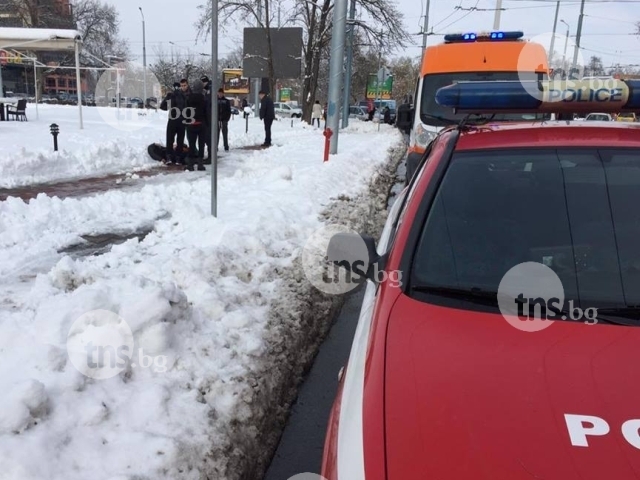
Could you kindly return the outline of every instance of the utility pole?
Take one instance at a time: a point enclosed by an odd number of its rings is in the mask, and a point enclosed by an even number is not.
[[[568,23],[563,20],[560,20],[561,23],[563,23],[567,26],[567,30],[565,40],[564,50],[562,62],[562,67],[561,67],[564,73],[564,77],[566,80],[566,68],[565,66],[566,58],[568,43],[570,31],[570,27]]]
[[[426,6],[424,22],[423,29],[423,56],[426,49],[427,43],[428,32],[429,18],[430,4],[430,0],[426,0]]]
[[[378,114],[379,118],[378,125],[378,132],[380,129],[380,125],[382,121],[381,101],[380,94],[380,85],[384,80],[384,76],[382,70],[382,63],[381,65],[383,42],[383,35],[384,33],[381,29],[380,36],[380,42],[378,60],[378,67],[376,87],[376,101],[378,105]],[[375,109],[375,102],[374,107]]]
[[[346,27],[346,23],[348,0],[335,0],[334,9],[334,17],[331,45],[330,67],[329,78],[329,94],[327,124],[327,129],[331,131],[330,144],[330,154],[337,154],[338,150],[338,142],[340,111],[340,100],[342,85],[345,47]]]
[[[218,108],[212,108],[212,117],[210,137],[211,139],[209,150],[209,154],[211,157],[211,212],[213,216],[217,218],[217,163],[218,159],[217,154],[218,128]],[[218,0],[212,0],[212,16],[211,21],[212,29],[211,34],[212,34],[211,57],[213,74],[211,79],[211,95],[215,96],[218,89],[218,85],[219,79],[217,75],[218,67],[218,30],[219,25],[218,12]]]
[[[254,81],[254,116],[259,118],[260,104],[259,92],[261,89],[261,85],[262,79],[257,77]],[[258,5],[257,17],[257,27],[260,28],[262,21],[262,4],[261,1]]]
[[[550,47],[548,65],[549,63],[549,68],[552,68],[552,61],[554,53],[555,41],[556,34],[559,14],[560,4],[560,0],[558,0],[557,3],[554,21],[552,38],[551,40]]]
[[[349,19],[347,23],[348,27],[347,52],[343,103],[342,128],[347,128],[349,123],[349,112],[351,89],[351,84],[353,56],[354,45],[353,44],[355,26],[354,19],[355,21],[356,0],[351,0],[350,4]]]
[[[143,38],[143,83],[144,87],[143,88],[144,90],[143,108],[146,108],[147,102],[147,73],[146,50],[146,43],[145,20],[143,11],[141,6],[139,8],[142,16]]]
[[[584,13],[585,4],[585,0],[581,0],[581,7],[579,19],[576,36],[576,45],[574,51],[574,55],[572,65],[572,73],[576,71],[579,51],[580,51],[580,46]]]
[[[502,8],[502,0],[496,0],[496,9],[494,19],[494,31],[496,31],[500,29],[501,12]]]

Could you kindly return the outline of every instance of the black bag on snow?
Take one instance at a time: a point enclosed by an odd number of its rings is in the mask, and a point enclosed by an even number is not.
[[[162,161],[165,159],[167,150],[163,145],[156,143],[149,145],[147,150],[149,155],[153,160],[158,161]]]

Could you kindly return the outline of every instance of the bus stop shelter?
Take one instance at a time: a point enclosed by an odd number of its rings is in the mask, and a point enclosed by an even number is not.
[[[39,51],[73,51],[75,54],[75,64],[79,114],[80,129],[83,129],[82,106],[82,94],[80,68],[80,51],[82,43],[82,38],[80,33],[76,30],[30,28],[0,28],[0,49],[10,49],[18,52]],[[0,68],[0,96],[3,96],[2,79]]]

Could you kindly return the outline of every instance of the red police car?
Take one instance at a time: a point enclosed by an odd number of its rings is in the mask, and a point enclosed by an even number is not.
[[[490,113],[511,111],[580,112],[637,110],[640,103],[640,81],[617,82],[613,86],[572,96],[575,86],[552,92],[554,86],[542,85],[540,97],[525,95],[519,82],[463,82],[438,90],[437,101],[461,112],[489,113],[484,122],[470,121],[444,129],[431,144],[419,169],[393,206],[378,245],[371,237],[342,235],[339,242],[366,242],[369,266],[401,274],[402,282],[368,282],[348,365],[343,371],[328,425],[321,475],[329,480],[515,480],[640,479],[640,161],[640,124],[552,121],[539,123],[491,124]],[[598,322],[577,321],[562,315],[535,332],[513,326],[500,311],[496,293],[507,271],[528,261],[547,266],[560,278],[566,299],[582,308],[597,308]]]

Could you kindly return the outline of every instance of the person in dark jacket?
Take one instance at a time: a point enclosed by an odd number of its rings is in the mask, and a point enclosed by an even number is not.
[[[207,160],[206,164],[210,164],[211,158],[211,134],[212,112],[212,94],[211,89],[212,85],[209,78],[206,75],[201,78],[204,88],[204,92],[206,108],[206,114],[207,124],[205,128],[204,136],[208,154],[206,158]]]
[[[228,122],[231,118],[232,114],[230,101],[225,97],[223,88],[220,88],[217,93],[218,111],[218,119],[217,142],[217,148],[219,145],[221,131],[222,133],[224,147],[225,151],[229,151],[228,134]]]
[[[391,115],[390,108],[387,106],[386,106],[383,111],[383,119],[384,123],[389,125],[392,123],[391,120]]]
[[[406,143],[408,143],[411,131],[412,121],[412,113],[411,106],[407,98],[405,98],[404,102],[398,107],[396,119],[396,126],[403,134]]]
[[[183,163],[183,155],[185,135],[184,112],[186,105],[186,97],[181,87],[181,83],[177,82],[173,84],[173,91],[168,93],[162,101],[160,107],[161,110],[169,112],[166,130],[166,152],[165,163],[169,164],[174,163],[178,164]],[[174,140],[177,136],[176,146],[178,151],[174,151]]]
[[[204,88],[201,81],[197,80],[192,87],[190,95],[187,98],[186,118],[185,120],[188,140],[189,142],[189,155],[186,170],[193,171],[194,158],[198,164],[198,170],[202,171],[206,170],[204,166],[204,152],[206,136],[205,131],[207,126],[206,109],[206,100],[204,94]]]
[[[260,111],[259,115],[260,119],[264,121],[265,135],[265,142],[261,145],[267,147],[272,146],[271,130],[272,124],[275,119],[275,115],[274,104],[271,98],[262,89],[259,93],[260,103]]]

